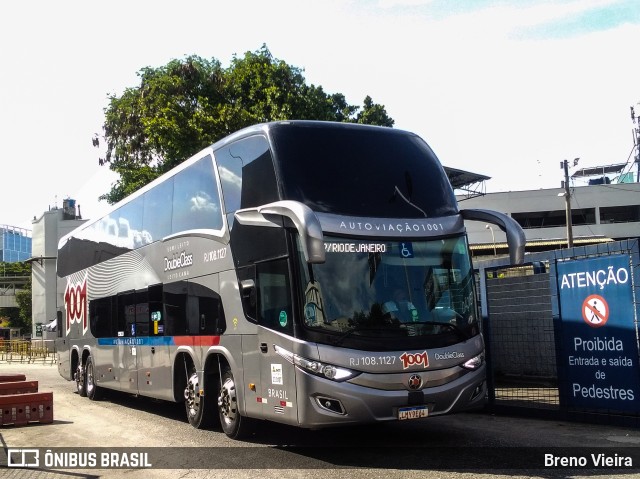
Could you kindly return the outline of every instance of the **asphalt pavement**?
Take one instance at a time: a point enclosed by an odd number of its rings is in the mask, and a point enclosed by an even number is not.
[[[258,421],[254,436],[242,442],[229,439],[218,429],[196,430],[187,423],[182,405],[112,392],[99,402],[78,396],[73,383],[61,378],[54,363],[0,363],[0,374],[24,373],[28,380],[39,380],[39,391],[52,391],[54,396],[54,421],[50,424],[33,423],[25,426],[0,426],[4,457],[0,453],[0,476],[8,478],[180,477],[287,478],[396,478],[544,477],[640,477],[640,429],[494,415],[482,412],[461,414],[410,421],[312,431]],[[6,467],[9,461],[16,466],[21,456],[25,467]],[[36,454],[39,466],[34,466]]]

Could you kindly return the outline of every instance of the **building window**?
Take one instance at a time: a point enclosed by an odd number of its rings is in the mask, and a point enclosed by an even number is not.
[[[0,261],[7,262],[17,262],[24,261],[31,257],[32,245],[31,231],[15,227],[2,225],[0,228]]]
[[[565,210],[558,210],[556,211],[544,211],[534,212],[512,213],[512,218],[518,222],[524,230],[525,229],[540,228],[565,226]]]
[[[595,208],[585,208],[581,209],[571,209],[572,217],[572,225],[590,225],[596,223],[595,218]]]
[[[631,205],[627,206],[605,207],[600,207],[600,223],[603,224],[617,223],[640,222],[640,205]]]
[[[523,229],[562,227],[566,226],[566,214],[565,210],[555,210],[553,211],[525,212],[521,213],[512,213],[512,218],[518,222]],[[595,208],[585,208],[581,209],[571,209],[572,225],[584,225],[595,224]]]

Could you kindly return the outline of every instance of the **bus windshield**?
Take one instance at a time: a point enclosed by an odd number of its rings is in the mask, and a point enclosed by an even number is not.
[[[304,299],[303,322],[307,330],[330,335],[328,342],[356,348],[360,345],[381,350],[410,345],[414,347],[442,347],[466,340],[479,333],[473,275],[465,236],[444,239],[412,241],[378,241],[332,237],[325,236],[326,263],[307,266]]]
[[[430,218],[454,215],[458,212],[456,199],[447,177],[435,154],[425,141],[415,135],[389,128],[361,128],[355,125],[340,124],[340,127],[326,128],[320,123],[307,122],[273,128],[272,136],[277,153],[274,159],[283,199],[298,201],[307,205],[314,211],[362,217],[372,216],[388,218]]]

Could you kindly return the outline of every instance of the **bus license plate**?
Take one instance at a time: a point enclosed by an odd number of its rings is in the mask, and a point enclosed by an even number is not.
[[[416,406],[414,407],[406,407],[398,409],[398,420],[406,420],[423,418],[428,417],[428,406]]]

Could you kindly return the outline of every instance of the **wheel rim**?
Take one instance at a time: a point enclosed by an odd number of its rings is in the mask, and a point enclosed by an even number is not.
[[[218,400],[218,404],[222,418],[227,426],[232,426],[237,419],[237,399],[235,385],[233,378],[227,378],[224,382],[221,388]]]
[[[189,417],[196,417],[198,413],[200,406],[199,386],[198,377],[196,373],[194,372],[187,381],[187,385],[184,392],[185,402],[187,410]]]
[[[76,378],[75,376],[76,381],[77,389],[79,392],[83,389],[84,381],[82,366],[81,362],[77,367],[76,374]]]
[[[91,361],[87,364],[86,373],[86,381],[87,395],[91,395],[95,386],[94,377],[93,365]]]

